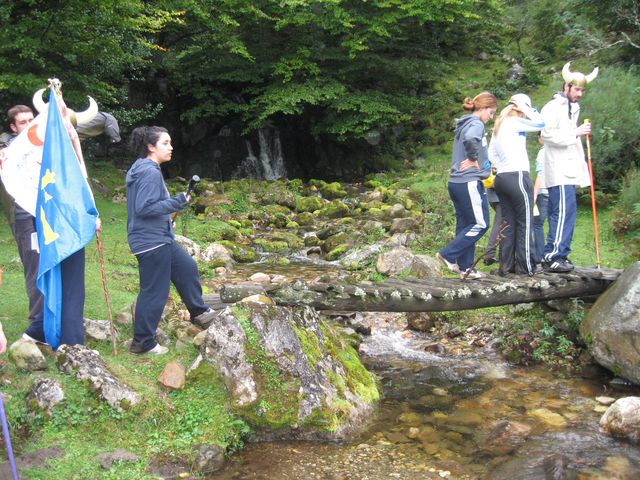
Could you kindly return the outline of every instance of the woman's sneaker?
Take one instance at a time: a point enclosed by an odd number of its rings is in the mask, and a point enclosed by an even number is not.
[[[449,270],[454,273],[460,273],[460,270],[458,265],[454,263],[452,263],[447,260],[438,252],[435,257]]]
[[[485,276],[485,275],[476,269],[472,269],[470,268],[465,271],[460,273],[460,278],[463,279],[467,278],[468,279],[479,279]]]
[[[167,347],[163,346],[158,343],[152,348],[150,350],[142,351],[140,345],[136,343],[132,342],[130,349],[130,353],[138,355],[148,354],[155,355],[161,355],[166,354],[169,350]]]

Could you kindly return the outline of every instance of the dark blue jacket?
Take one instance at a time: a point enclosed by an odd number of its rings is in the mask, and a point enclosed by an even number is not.
[[[166,187],[159,164],[147,158],[141,158],[136,161],[127,172],[126,179],[127,205],[127,222],[128,242],[132,252],[138,254],[165,244],[171,243],[174,238],[171,214],[187,207],[187,201],[184,193],[171,197]]]

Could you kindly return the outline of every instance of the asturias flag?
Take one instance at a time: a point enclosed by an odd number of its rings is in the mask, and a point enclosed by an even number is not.
[[[39,267],[37,285],[44,297],[44,329],[46,342],[55,350],[60,345],[61,329],[62,285],[60,263],[89,243],[95,234],[98,214],[90,188],[79,163],[61,113],[61,108],[66,109],[65,105],[59,106],[53,87],[49,96],[48,111],[36,208],[36,227],[40,252]]]

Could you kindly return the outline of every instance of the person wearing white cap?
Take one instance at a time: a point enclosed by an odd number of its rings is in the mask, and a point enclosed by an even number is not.
[[[501,205],[503,222],[507,222],[504,237],[500,246],[500,265],[498,273],[504,275],[511,273],[533,275],[536,271],[532,239],[533,213],[533,185],[529,173],[530,166],[526,148],[526,133],[539,131],[545,126],[542,117],[532,105],[530,98],[524,94],[520,93],[512,96],[495,123],[489,149],[489,159],[497,170],[494,186]]]
[[[543,265],[546,270],[552,272],[570,272],[574,267],[567,257],[570,253],[577,212],[576,186],[585,187],[590,185],[591,181],[584,153],[581,137],[592,132],[590,123],[577,126],[580,110],[579,101],[583,95],[586,87],[598,74],[598,66],[588,75],[571,71],[569,62],[563,66],[562,74],[564,82],[563,91],[554,95],[553,99],[546,104],[541,112],[546,125],[540,134],[545,145],[544,181],[549,193],[549,208],[548,212],[549,232],[544,250]]]

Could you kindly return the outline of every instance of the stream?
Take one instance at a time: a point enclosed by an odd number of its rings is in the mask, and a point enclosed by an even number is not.
[[[544,367],[514,367],[506,362],[487,344],[475,345],[463,338],[439,339],[441,351],[431,354],[434,339],[427,334],[407,329],[403,314],[371,312],[348,314],[357,322],[371,327],[371,335],[364,336],[359,351],[362,362],[380,378],[381,398],[374,416],[361,434],[348,443],[279,442],[249,443],[242,451],[231,456],[225,467],[208,478],[212,480],[250,479],[259,480],[377,480],[390,479],[591,480],[628,480],[640,478],[640,448],[600,433],[598,423],[606,408],[595,397],[640,396],[640,388],[618,381],[603,371],[594,378],[568,377]],[[298,275],[308,279],[325,274],[337,275],[332,265],[302,265],[269,266],[269,273],[290,276],[293,267]],[[232,280],[246,279],[265,265],[240,266]]]

